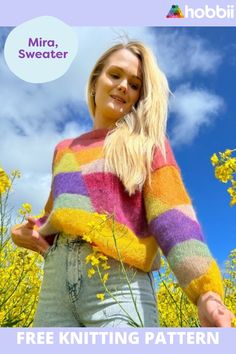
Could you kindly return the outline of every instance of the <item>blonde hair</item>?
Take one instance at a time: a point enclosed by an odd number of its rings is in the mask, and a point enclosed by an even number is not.
[[[151,169],[154,152],[156,147],[160,148],[163,155],[166,156],[165,147],[165,141],[167,117],[169,90],[167,79],[158,66],[152,51],[143,43],[136,41],[131,41],[126,44],[121,43],[113,46],[102,55],[95,65],[90,75],[87,90],[87,95],[88,107],[91,115],[94,119],[95,113],[95,98],[93,93],[96,82],[103,69],[107,59],[113,53],[121,49],[127,49],[140,59],[142,71],[142,91],[135,108],[130,112],[116,122],[116,127],[107,134],[104,145],[105,169],[113,172],[118,176],[123,183],[129,195],[134,194],[136,190],[141,190],[146,180],[150,181]]]

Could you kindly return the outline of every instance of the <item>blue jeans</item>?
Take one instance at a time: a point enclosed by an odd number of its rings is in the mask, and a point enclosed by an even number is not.
[[[139,325],[146,327],[158,327],[158,320],[156,302],[156,298],[152,273],[146,273],[129,266],[125,265],[125,267],[132,289],[134,301],[132,299],[131,293],[126,280],[122,271],[120,262],[110,258],[108,260],[109,270],[102,272],[108,272],[109,276],[106,285],[113,296],[108,295],[105,291],[101,279],[97,273],[90,279],[87,273],[89,268],[91,268],[91,264],[86,264],[85,259],[87,255],[92,253],[92,249],[89,244],[79,239],[75,240],[68,239],[65,235],[61,234],[55,238],[53,245],[48,250],[45,256],[44,275],[38,306],[34,322],[34,327],[131,327],[130,318]],[[95,296],[99,293],[105,293],[105,299],[102,301]],[[136,304],[137,310],[135,308],[134,300]]]

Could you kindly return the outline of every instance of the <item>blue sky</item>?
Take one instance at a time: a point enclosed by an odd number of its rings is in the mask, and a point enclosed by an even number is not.
[[[168,77],[173,96],[170,102],[168,133],[178,162],[181,168],[184,181],[191,196],[210,248],[221,266],[229,253],[235,246],[236,225],[235,220],[236,206],[231,209],[225,186],[214,178],[214,172],[210,162],[210,156],[215,152],[236,147],[235,99],[236,85],[236,28],[149,28],[139,27],[125,28],[91,27],[75,28],[79,42],[79,53],[69,71],[59,79],[47,84],[32,84],[24,82],[11,73],[5,63],[2,52],[6,36],[10,29],[1,27],[0,32],[0,99],[1,103],[0,120],[0,165],[8,171],[18,168],[22,171],[22,177],[15,187],[12,203],[17,209],[23,202],[30,202],[36,214],[42,209],[48,194],[50,183],[50,165],[55,144],[65,138],[77,136],[93,127],[85,103],[85,86],[90,71],[98,56],[116,40],[118,36],[126,34],[132,39],[142,40],[152,48],[157,57],[161,67]]]
[[[223,99],[223,105],[216,116],[206,124],[201,126],[198,134],[190,144],[181,144],[175,148],[175,154],[182,171],[185,183],[189,191],[201,222],[208,243],[214,255],[218,260],[221,265],[224,260],[232,249],[236,247],[236,226],[235,221],[236,207],[230,207],[229,202],[230,198],[226,191],[227,187],[215,179],[213,169],[209,161],[210,156],[215,152],[223,151],[227,148],[236,148],[236,119],[235,115],[236,71],[236,39],[235,41],[236,28],[189,28],[184,31],[191,35],[193,40],[198,36],[205,39],[208,48],[219,52],[221,58],[216,70],[210,74],[204,74],[200,75],[194,74],[191,78],[191,83],[193,87],[202,87],[217,95]],[[175,112],[169,116],[169,131],[171,131],[171,120],[175,120]],[[178,84],[173,79],[172,88]]]

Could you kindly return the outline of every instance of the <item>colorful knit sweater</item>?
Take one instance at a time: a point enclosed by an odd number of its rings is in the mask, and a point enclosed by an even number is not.
[[[124,262],[147,272],[151,270],[160,247],[167,259],[182,288],[191,300],[196,303],[199,295],[210,290],[218,293],[222,296],[223,290],[220,272],[217,265],[204,241],[201,229],[182,180],[180,171],[177,165],[168,141],[166,141],[167,159],[163,158],[160,150],[156,149],[152,165],[151,184],[146,182],[142,192],[137,191],[130,198],[122,183],[114,173],[106,172],[104,168],[103,146],[108,130],[104,129],[99,129],[84,134],[77,138],[65,140],[58,144],[55,150],[53,162],[53,175],[51,193],[45,208],[45,215],[37,222],[41,234],[46,236],[60,231],[71,237],[84,237],[105,254],[116,259],[120,257]]]

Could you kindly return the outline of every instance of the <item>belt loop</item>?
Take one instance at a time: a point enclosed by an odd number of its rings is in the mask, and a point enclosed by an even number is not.
[[[51,248],[51,249],[55,249],[57,246],[57,244],[60,233],[57,233],[55,236],[53,244]]]

